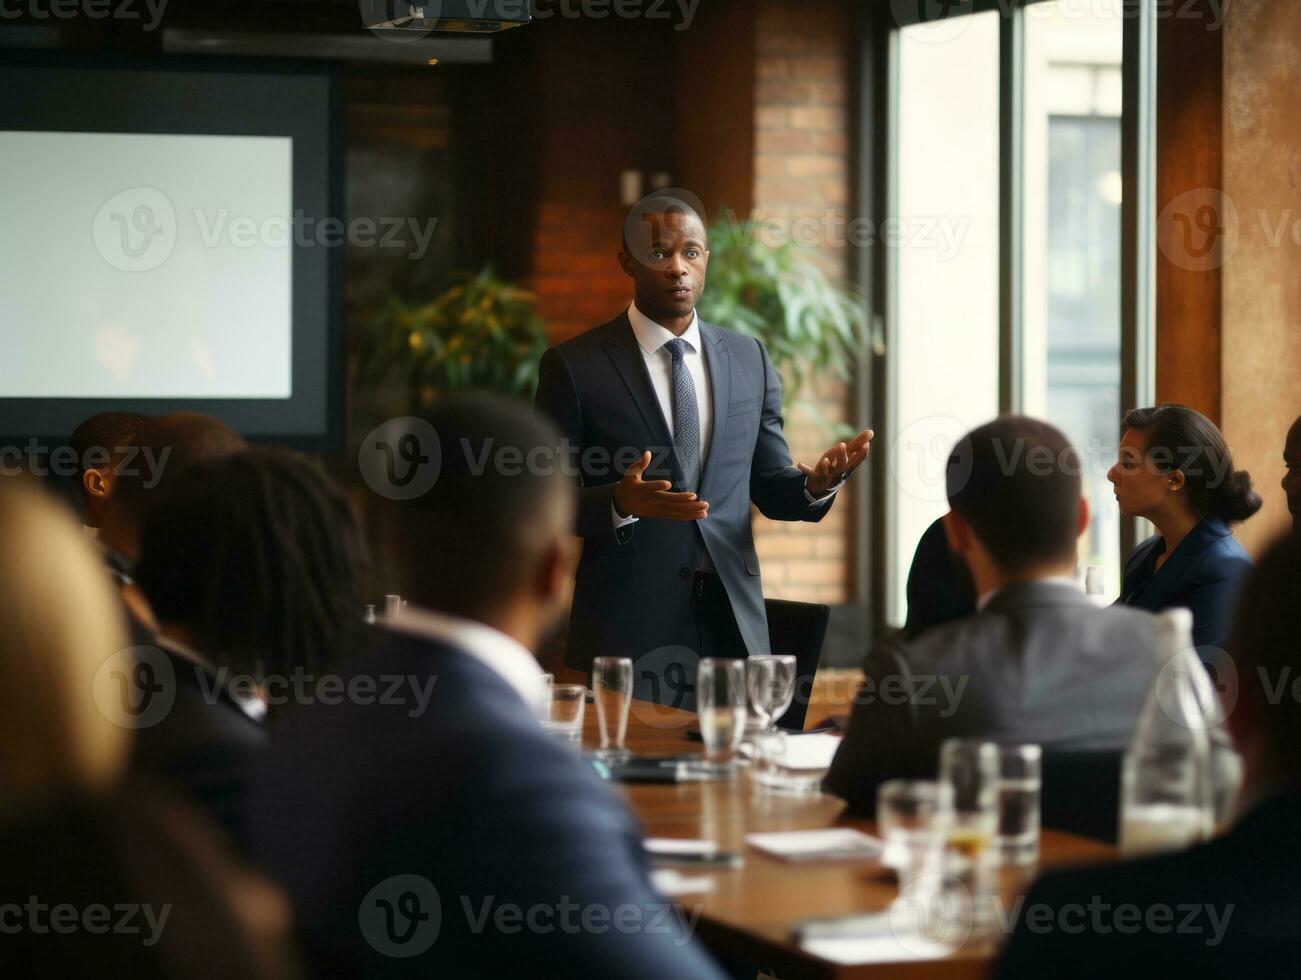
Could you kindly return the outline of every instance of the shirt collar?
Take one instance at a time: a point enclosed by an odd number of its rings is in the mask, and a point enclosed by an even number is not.
[[[387,628],[435,640],[464,651],[489,668],[514,689],[526,703],[540,712],[549,696],[544,673],[533,654],[515,639],[484,623],[416,607],[407,607],[397,617],[384,619]]]
[[[646,355],[650,355],[655,353],[665,344],[674,339],[676,335],[638,310],[634,302],[628,309],[628,316],[638,344]],[[691,322],[682,337],[695,353],[701,351],[701,343],[698,314],[693,310]]]
[[[1034,584],[1050,584],[1067,586],[1078,591],[1080,586],[1072,576],[1050,576],[1040,579],[1033,580]],[[1003,586],[1002,588],[994,589],[986,592],[979,596],[976,603],[977,612],[983,612],[996,595],[1009,586]]]

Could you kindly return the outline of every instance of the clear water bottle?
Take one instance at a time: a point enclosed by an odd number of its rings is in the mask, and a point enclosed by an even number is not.
[[[1158,675],[1143,710],[1122,767],[1120,847],[1125,856],[1178,850],[1209,839],[1214,823],[1214,777],[1211,730],[1220,720],[1213,686],[1192,645],[1192,614],[1184,608],[1158,613],[1157,634]]]

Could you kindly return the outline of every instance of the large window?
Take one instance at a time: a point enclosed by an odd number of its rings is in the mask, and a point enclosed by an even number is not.
[[[949,451],[962,432],[1007,410],[1048,419],[1063,429],[1083,455],[1085,488],[1094,518],[1080,546],[1080,567],[1101,566],[1108,594],[1118,594],[1122,555],[1122,522],[1105,475],[1114,458],[1121,410],[1148,395],[1142,373],[1124,361],[1146,347],[1139,334],[1151,327],[1139,304],[1147,271],[1137,267],[1145,250],[1126,241],[1143,233],[1135,219],[1149,179],[1134,145],[1145,138],[1137,90],[1150,87],[1151,57],[1138,32],[1151,30],[1150,0],[1083,3],[1078,0],[967,0],[929,22],[893,24],[885,48],[887,138],[878,199],[899,232],[887,245],[879,292],[886,318],[884,392],[873,400],[887,433],[888,472],[880,514],[885,534],[882,626],[900,626],[906,615],[904,586],[916,544],[929,524],[947,509],[942,476]]]
[[[1023,213],[1024,217],[1021,411],[1056,423],[1084,455],[1084,480],[1093,515],[1089,531],[1081,540],[1080,564],[1101,566],[1107,591],[1117,596],[1121,568],[1119,518],[1106,474],[1114,458],[1121,404],[1121,266],[1123,185],[1121,143],[1123,20],[1119,4],[1081,4],[1076,0],[1054,0],[1026,7],[1024,41]]]
[[[997,413],[999,402],[999,128],[999,16],[992,12],[972,16],[970,25],[957,38],[946,38],[946,25],[919,24],[900,30],[895,49],[895,84],[898,94],[893,155],[895,234],[891,250],[893,284],[888,349],[892,351],[888,386],[893,408],[887,526],[894,528],[888,560],[893,571],[888,601],[894,618],[901,622],[905,612],[903,586],[916,544],[928,525],[947,510],[944,477],[949,450],[960,434]]]

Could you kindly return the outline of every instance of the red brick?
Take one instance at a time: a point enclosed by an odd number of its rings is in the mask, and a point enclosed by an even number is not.
[[[793,129],[813,131],[825,131],[841,129],[844,125],[844,113],[835,109],[824,107],[801,106],[790,110],[790,124]]]
[[[846,164],[844,160],[835,156],[813,155],[792,155],[787,160],[787,172],[792,177],[820,177],[843,176],[846,171]]]

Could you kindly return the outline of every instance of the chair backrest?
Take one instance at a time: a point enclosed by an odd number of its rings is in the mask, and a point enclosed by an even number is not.
[[[826,605],[765,598],[771,654],[793,654],[797,661],[796,695],[791,707],[778,723],[782,729],[803,731],[814,680],[820,659],[831,609]]]
[[[1043,760],[1041,807],[1041,819],[1043,826],[1114,844],[1118,839],[1121,770],[1124,753],[1120,750],[1060,751],[1045,752]]]

